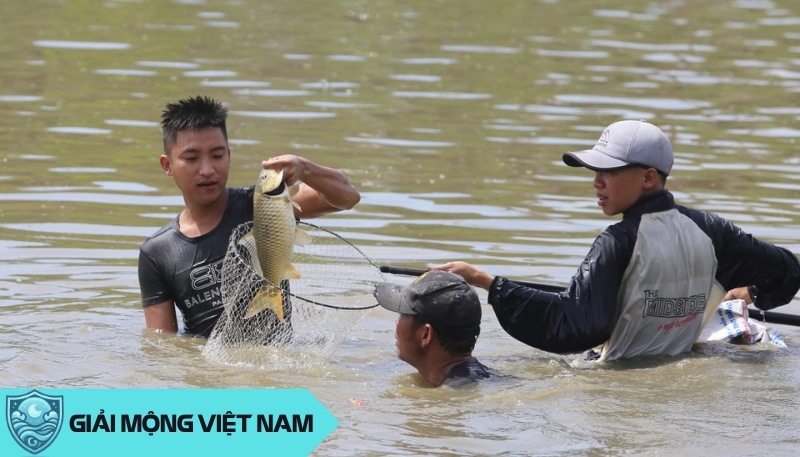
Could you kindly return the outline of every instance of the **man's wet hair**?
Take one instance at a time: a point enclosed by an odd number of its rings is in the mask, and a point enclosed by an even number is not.
[[[469,354],[473,351],[480,333],[479,327],[465,331],[464,329],[446,327],[441,325],[437,325],[425,319],[418,315],[413,315],[413,328],[415,329],[429,322],[433,326],[440,344],[444,350],[450,354],[457,355]]]
[[[223,104],[207,96],[197,96],[180,100],[175,103],[168,103],[162,113],[161,124],[165,154],[169,154],[171,145],[176,142],[178,133],[186,130],[210,128],[220,128],[226,140],[228,139],[226,125],[228,110]]]

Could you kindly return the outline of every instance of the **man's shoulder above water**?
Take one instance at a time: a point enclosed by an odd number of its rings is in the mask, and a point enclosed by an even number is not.
[[[447,385],[453,387],[458,387],[482,380],[489,379],[492,375],[491,371],[474,357],[469,358],[453,366],[443,381],[443,385]]]

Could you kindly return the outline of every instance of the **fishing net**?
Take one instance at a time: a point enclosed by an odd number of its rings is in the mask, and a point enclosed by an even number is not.
[[[238,242],[252,227],[252,223],[242,224],[231,235],[221,274],[221,294],[224,310],[203,350],[203,355],[230,365],[241,365],[259,368],[284,368],[324,364],[344,339],[376,304],[372,292],[376,283],[386,280],[377,266],[368,259],[361,250],[334,232],[312,224],[299,222],[298,227],[310,235],[312,242],[303,246],[295,246],[292,263],[302,275],[300,279],[284,280],[278,285],[269,284],[252,268],[247,250]],[[248,319],[244,318],[246,308],[261,286],[282,288],[284,319],[280,320],[272,310],[267,309]]]

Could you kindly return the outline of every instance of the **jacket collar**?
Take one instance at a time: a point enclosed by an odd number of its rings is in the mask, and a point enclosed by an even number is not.
[[[642,196],[636,203],[623,213],[623,219],[641,217],[643,214],[666,211],[676,207],[673,196],[668,190],[664,189],[653,193]]]

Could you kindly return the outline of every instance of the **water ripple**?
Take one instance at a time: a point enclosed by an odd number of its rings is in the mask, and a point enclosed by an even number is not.
[[[519,48],[499,46],[473,45],[444,45],[439,48],[444,51],[452,52],[475,53],[498,54],[516,54],[520,52]]]
[[[100,193],[77,192],[73,193],[22,193],[0,194],[0,201],[32,201],[55,202],[72,202],[95,203],[118,205],[132,205],[166,207],[183,207],[184,203],[182,196],[149,196]]]
[[[307,96],[312,94],[312,92],[305,90],[294,90],[272,89],[255,90],[245,89],[233,91],[239,95],[250,95],[272,97],[290,97]]]
[[[144,70],[122,69],[98,69],[94,72],[101,75],[122,76],[154,76],[158,73],[154,71]]]
[[[195,71],[190,71],[184,72],[184,76],[194,78],[226,77],[236,77],[238,73],[234,71],[226,70],[199,70]]]
[[[649,51],[653,51],[694,52],[703,52],[712,53],[716,51],[717,47],[708,45],[696,44],[671,43],[664,44],[640,42],[634,42],[614,40],[590,40],[589,44],[596,46],[617,48],[618,49],[627,49]]]
[[[800,130],[798,129],[787,127],[775,127],[777,128],[755,129],[732,129],[728,130],[728,133],[742,135],[750,135],[774,138],[795,138],[800,137]]]
[[[562,50],[551,50],[537,49],[536,54],[545,57],[583,58],[588,59],[597,59],[609,57],[609,53],[604,51]]]
[[[103,129],[84,127],[76,127],[65,126],[61,127],[53,127],[47,128],[47,131],[55,133],[77,134],[98,135],[106,135],[112,133],[112,131],[107,129]]]
[[[47,48],[70,49],[99,50],[119,50],[128,49],[132,46],[127,43],[103,42],[77,41],[45,40],[38,40],[33,42],[34,46]]]
[[[432,75],[405,74],[395,74],[390,76],[392,80],[403,81],[428,82],[438,82],[442,79],[440,76]]]
[[[434,141],[414,140],[391,138],[372,138],[350,137],[346,137],[344,140],[357,143],[365,143],[386,146],[393,146],[417,148],[422,147],[450,147],[456,144],[452,142]]]
[[[0,95],[0,102],[25,102],[23,103],[30,102],[40,101],[44,98],[40,96],[18,95]]]
[[[187,62],[165,61],[139,61],[135,63],[140,66],[153,67],[163,68],[186,69],[191,69],[198,68],[199,64]]]
[[[289,111],[285,112],[269,111],[231,111],[230,114],[246,117],[273,119],[319,119],[336,117],[336,113],[324,112],[295,112]]]
[[[429,91],[396,91],[392,93],[394,97],[403,98],[422,98],[448,100],[475,100],[488,99],[492,97],[490,94],[474,93],[446,92]]]
[[[686,100],[663,98],[649,98],[643,97],[639,98],[619,97],[585,94],[564,94],[555,96],[556,100],[563,103],[593,104],[612,105],[625,105],[655,109],[667,111],[672,110],[691,110],[710,107],[712,105],[708,102],[696,100]]]
[[[225,80],[219,80],[217,81],[205,81],[201,82],[201,85],[207,87],[239,88],[267,87],[271,85],[269,82],[259,81]]]
[[[147,127],[147,128],[160,126],[158,122],[137,120],[113,119],[108,119],[103,122],[109,125],[121,126],[142,127]]]
[[[451,65],[457,63],[457,59],[445,58],[431,57],[427,58],[417,57],[409,58],[400,59],[401,64],[402,63],[414,65]]]
[[[158,227],[142,227],[114,225],[75,223],[10,223],[8,224],[0,224],[1,227],[12,230],[20,230],[28,232],[33,232],[57,234],[119,236],[128,236],[143,239],[151,235],[158,230]],[[86,258],[82,254],[76,258]]]

